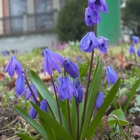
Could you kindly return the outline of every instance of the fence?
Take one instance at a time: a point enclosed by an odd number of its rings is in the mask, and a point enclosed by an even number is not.
[[[47,13],[35,14],[30,15],[24,14],[23,16],[19,16],[9,17],[0,18],[0,36],[13,35],[26,34],[43,32],[52,31],[54,29],[54,25],[53,12],[49,13]]]

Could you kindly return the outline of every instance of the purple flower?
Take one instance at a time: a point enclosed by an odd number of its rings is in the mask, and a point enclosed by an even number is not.
[[[132,54],[136,53],[135,52],[135,50],[134,46],[131,45],[129,49],[129,53]]]
[[[97,97],[95,106],[97,109],[100,108],[103,102],[104,98],[104,94],[101,92],[99,92],[98,97]]]
[[[81,103],[83,99],[83,90],[81,85],[79,85],[77,89],[78,96],[77,97],[75,96],[74,95],[76,102]]]
[[[97,12],[94,10],[88,7],[85,9],[85,22],[87,26],[91,26],[97,23],[100,23],[101,19],[101,16],[99,12]]]
[[[9,55],[10,54],[6,51],[2,51],[2,55],[5,56]]]
[[[61,63],[59,64],[63,65],[64,59],[63,57],[52,51],[48,49],[45,49],[42,53],[42,54],[44,57],[44,75],[47,70],[47,72],[51,77],[52,75],[52,69],[54,69],[58,71],[60,73],[61,73],[61,69],[58,63]]]
[[[139,38],[136,36],[132,36],[132,41],[135,45],[136,44],[139,42]]]
[[[69,59],[65,59],[64,63],[63,63],[65,71],[73,78],[77,78],[79,75],[79,71],[77,65],[70,60]]]
[[[99,37],[98,38],[98,47],[97,45],[98,50],[99,50],[105,54],[109,53],[108,52],[107,43],[109,40],[108,39],[101,36]]]
[[[33,107],[32,105],[29,112],[29,114],[30,118],[35,119],[36,115],[37,117],[37,112],[36,111]]]
[[[80,44],[80,50],[82,51],[89,52],[89,53],[93,51],[95,47],[99,46],[98,45],[98,41],[94,33],[95,32],[89,32],[81,39]]]
[[[22,95],[23,92],[24,94],[25,88],[25,76],[23,73],[21,77],[18,76],[15,83],[16,95],[17,97]]]
[[[25,95],[27,102],[32,96],[31,97],[31,92],[29,88],[29,87],[25,89]],[[36,98],[38,97],[35,87],[33,84],[30,84],[30,86]]]
[[[76,89],[77,89],[80,84],[80,81],[76,78],[75,80],[74,78],[73,84]]]
[[[47,102],[48,101],[45,100],[41,101],[40,105],[40,109],[46,112],[47,112]]]
[[[18,76],[22,77],[20,76],[22,76],[22,71],[23,69],[21,63],[17,60],[15,56],[12,56],[7,66],[5,67],[4,72],[7,72],[7,70],[9,75],[11,78],[14,74],[14,72],[16,72]]]
[[[75,88],[71,82],[70,81],[68,77],[66,76],[64,77],[60,77],[58,78],[59,86],[55,81],[55,86],[57,87],[55,87],[57,90],[58,95],[61,101],[65,101],[63,100],[68,99],[70,100],[73,95],[77,97],[78,95],[78,94]]]
[[[108,11],[108,6],[105,0],[89,0],[88,2],[88,6],[92,9],[96,10],[95,11],[99,13],[100,11],[100,10],[105,13],[109,12]]]
[[[140,58],[140,48],[138,48],[137,53],[137,54]]]
[[[115,72],[111,66],[107,66],[106,69],[106,73],[108,84],[108,85],[113,84],[111,85],[115,84],[116,80],[117,82],[118,76],[116,72]]]
[[[81,60],[80,56],[77,56],[76,58],[78,62],[78,63],[82,63],[82,58]]]

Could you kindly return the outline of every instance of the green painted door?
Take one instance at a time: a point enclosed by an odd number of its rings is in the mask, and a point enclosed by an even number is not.
[[[119,41],[120,36],[121,37],[120,21],[120,0],[106,0],[108,4],[108,14],[105,14],[101,12],[101,18],[102,16],[100,24],[98,26],[98,36],[102,36],[108,38],[109,40],[109,44],[113,45],[114,44],[118,43]]]

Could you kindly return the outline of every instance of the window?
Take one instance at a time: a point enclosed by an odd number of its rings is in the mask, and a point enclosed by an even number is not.
[[[51,12],[52,10],[52,0],[35,0],[35,5],[36,13],[40,13]]]
[[[23,17],[22,19],[23,14],[27,12],[27,5],[26,0],[10,0],[9,6],[10,4],[10,13],[11,19],[10,24],[11,28],[11,32],[15,33],[18,32],[22,32],[23,30]]]
[[[22,15],[27,12],[27,4],[26,0],[10,0],[10,4],[9,2],[10,6],[10,15],[13,16],[17,16]]]
[[[37,15],[36,20],[36,25],[37,29],[43,30],[44,29],[49,29],[53,28],[53,15],[52,11],[53,13],[52,8],[52,0],[35,0],[35,10]]]

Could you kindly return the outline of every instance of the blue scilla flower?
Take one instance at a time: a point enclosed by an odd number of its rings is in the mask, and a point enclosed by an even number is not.
[[[79,74],[78,66],[70,60],[69,59],[65,59],[65,60],[63,64],[65,70],[72,78],[76,78],[80,75]]]
[[[129,49],[129,53],[132,54],[136,53],[135,52],[135,50],[134,46],[131,45]]]
[[[140,48],[138,48],[137,53],[137,54],[140,58]]]
[[[37,115],[37,113],[33,106],[32,105],[29,111],[29,115],[31,119],[35,119],[35,118]]]
[[[111,66],[107,66],[106,69],[106,73],[108,84],[108,85],[113,84],[111,85],[115,84],[116,80],[117,82],[118,76],[117,74]]]
[[[87,26],[91,26],[97,23],[97,24],[100,23],[101,19],[101,17],[100,13],[97,12],[89,7],[88,6],[85,10],[85,22]]]
[[[101,36],[99,37],[98,38],[98,47],[97,45],[98,50],[104,53],[105,54],[109,53],[108,52],[107,43],[109,40],[108,39]]]
[[[108,11],[108,6],[106,2],[106,0],[89,0],[88,2],[88,6],[93,9],[97,12],[100,12],[100,10],[105,13],[109,12]]]
[[[98,96],[96,100],[95,108],[97,108],[97,109],[101,107],[103,103],[104,98],[104,94],[100,91],[98,94]]]
[[[83,99],[83,90],[81,85],[79,85],[76,90],[77,90],[78,96],[74,96],[77,103],[81,103]]]
[[[132,41],[135,45],[136,44],[139,42],[139,38],[136,36],[132,36]]]
[[[45,100],[41,101],[40,105],[40,109],[46,112],[47,112],[47,102],[48,101]]]
[[[7,66],[5,67],[4,72],[8,72],[8,73],[11,78],[14,74],[14,72],[16,72],[18,76],[22,76],[22,71],[23,69],[21,63],[17,60],[15,56],[12,56]]]
[[[27,102],[32,96],[31,97],[31,92],[29,88],[29,87],[25,89],[25,95]],[[34,85],[31,83],[30,86],[32,90],[34,95],[35,95],[36,99],[38,97],[37,92]]]
[[[44,57],[44,75],[46,71],[51,77],[52,75],[52,71],[53,69],[59,71],[57,72],[61,73],[61,69],[58,63],[61,63],[59,64],[63,65],[64,59],[63,57],[52,51],[47,48],[48,49],[45,49],[42,53],[42,54]]]
[[[98,45],[98,41],[94,33],[95,32],[89,32],[81,39],[80,44],[80,50],[82,51],[89,52],[89,53],[93,51],[95,47],[99,46]]]
[[[77,97],[78,95],[77,91],[73,85],[70,80],[67,76],[63,77],[60,77],[58,78],[59,86],[56,81],[55,84],[56,87],[55,87],[57,90],[58,95],[61,101],[64,101],[66,99],[70,100],[73,95]]]
[[[24,94],[25,88],[25,76],[23,73],[21,77],[18,76],[15,83],[16,95],[17,97],[22,95],[23,92]]]
[[[73,84],[76,89],[77,89],[80,84],[80,83],[79,79],[75,78],[77,79],[74,79]]]

